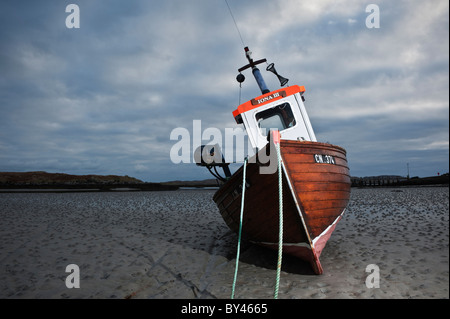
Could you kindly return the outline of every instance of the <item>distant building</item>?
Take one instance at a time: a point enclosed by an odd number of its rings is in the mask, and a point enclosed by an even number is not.
[[[407,178],[402,176],[396,175],[379,175],[381,176],[377,176],[355,177],[351,177],[352,186],[358,187],[359,186],[385,186],[396,185],[402,182],[407,180]]]

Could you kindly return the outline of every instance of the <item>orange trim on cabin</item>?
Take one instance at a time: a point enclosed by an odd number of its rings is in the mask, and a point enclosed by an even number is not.
[[[233,111],[233,115],[235,118],[239,115],[243,113],[256,108],[275,101],[288,96],[298,93],[303,94],[305,90],[304,86],[293,85],[288,87],[273,91],[255,98],[240,105],[239,105],[237,109]],[[267,100],[264,99],[267,98]]]

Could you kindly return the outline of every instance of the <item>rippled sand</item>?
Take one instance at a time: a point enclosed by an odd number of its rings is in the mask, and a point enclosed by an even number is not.
[[[174,192],[124,192],[84,193],[0,194],[0,298],[229,298],[234,273],[237,236],[227,228],[212,200],[213,190],[181,190]],[[428,187],[419,188],[353,189],[348,210],[337,227],[321,256],[324,275],[314,276],[308,264],[289,256],[284,255],[279,294],[279,298],[449,298],[449,187]],[[236,298],[272,298],[276,274],[277,253],[243,242],[236,291]],[[68,264],[77,264],[80,270],[80,288],[67,289],[65,281],[68,275],[65,270]],[[366,278],[371,274],[365,270],[369,264],[377,265],[380,273],[380,288],[366,288]]]

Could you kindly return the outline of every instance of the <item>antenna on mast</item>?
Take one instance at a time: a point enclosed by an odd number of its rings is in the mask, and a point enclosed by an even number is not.
[[[259,87],[263,95],[264,94],[271,92],[270,91],[267,87],[267,86],[262,76],[260,70],[255,66],[261,63],[267,62],[266,58],[259,60],[255,61],[251,58],[251,54],[252,54],[248,47],[244,48],[246,56],[249,62],[250,63],[244,66],[237,70],[241,73],[244,70],[251,67],[252,68],[252,72]],[[240,83],[239,79],[238,80]]]
[[[229,10],[231,16],[233,20],[238,33],[242,44],[245,48],[245,46],[244,41],[237,24],[231,9],[229,5],[227,0],[225,0],[226,3]]]

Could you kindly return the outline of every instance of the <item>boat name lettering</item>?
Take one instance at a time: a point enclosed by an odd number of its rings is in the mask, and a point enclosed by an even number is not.
[[[260,99],[252,99],[251,102],[252,105],[256,105],[261,104],[267,102],[276,98],[282,97],[286,97],[286,92],[284,91],[279,91],[281,92],[276,92]]]
[[[314,157],[316,163],[334,164],[336,164],[335,159],[333,156],[329,155],[315,154]]]

